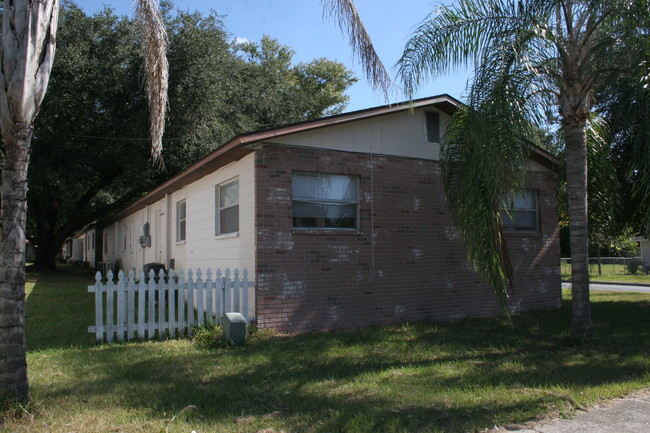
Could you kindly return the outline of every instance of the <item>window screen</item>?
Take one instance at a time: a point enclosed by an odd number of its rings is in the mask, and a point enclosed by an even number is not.
[[[337,229],[357,229],[357,208],[358,198],[357,178],[353,176],[315,173],[294,173],[292,190],[293,208],[293,227],[298,228]]]
[[[239,231],[239,194],[238,181],[236,180],[216,187],[217,200],[218,208],[216,214],[216,226],[215,235],[231,233],[235,233]]]
[[[532,190],[527,190],[521,193],[517,193],[506,201],[502,215],[504,229],[510,231],[517,231],[538,232],[538,220],[537,197],[536,191]]]
[[[186,241],[186,202],[187,201],[184,200],[177,202],[176,216],[177,218],[177,225],[176,242]]]

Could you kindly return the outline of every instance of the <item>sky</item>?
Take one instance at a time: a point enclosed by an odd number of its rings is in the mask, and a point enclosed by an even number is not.
[[[259,41],[263,35],[268,35],[295,50],[294,63],[304,62],[323,57],[343,63],[356,74],[359,81],[347,91],[350,101],[345,111],[353,111],[406,100],[406,95],[398,90],[386,101],[382,93],[373,90],[364,76],[359,61],[354,57],[346,39],[334,21],[323,14],[323,7],[320,0],[174,0],[177,9],[202,12],[206,14],[212,9],[224,17],[225,26],[232,39],[239,38],[255,42]],[[355,3],[366,28],[381,59],[392,78],[396,79],[396,64],[408,39],[414,30],[439,3],[433,0],[356,0]],[[443,77],[426,81],[416,95],[416,99],[445,93],[462,100],[469,74],[465,69]],[[106,6],[112,7],[117,14],[133,16],[133,0],[76,0],[87,13],[94,13]]]

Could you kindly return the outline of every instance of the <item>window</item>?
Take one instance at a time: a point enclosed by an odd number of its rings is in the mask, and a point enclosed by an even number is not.
[[[216,187],[216,204],[217,202],[215,229],[215,235],[220,235],[230,233],[235,233],[239,231],[239,195],[238,180],[234,180]]]
[[[124,225],[123,228],[123,250],[126,251],[127,247],[127,233],[129,229],[127,225]]]
[[[433,112],[425,112],[425,134],[427,143],[440,143],[440,128],[439,113]]]
[[[103,251],[105,254],[108,253],[108,247],[109,239],[108,232],[104,232],[103,235]]]
[[[352,176],[314,173],[294,173],[292,189],[293,209],[293,228],[341,229],[356,229],[358,218],[358,195],[357,178]]]
[[[177,221],[176,228],[176,241],[181,242],[186,240],[186,200],[182,200],[176,203],[176,217]]]
[[[501,213],[503,221],[503,226],[506,231],[538,232],[538,220],[537,197],[536,191],[532,190],[525,190],[524,192],[515,194],[505,202],[504,206],[505,210]]]

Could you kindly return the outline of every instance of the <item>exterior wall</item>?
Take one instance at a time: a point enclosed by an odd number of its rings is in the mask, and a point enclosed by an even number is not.
[[[114,263],[114,269],[120,268],[127,271],[133,268],[138,273],[142,270],[144,265],[151,262],[162,263],[169,269],[170,259],[174,261],[174,270],[195,271],[199,268],[204,272],[209,268],[214,272],[216,268],[248,270],[250,281],[255,281],[255,237],[254,218],[255,214],[254,155],[250,154],[240,160],[218,170],[175,192],[137,212],[104,228],[108,242],[104,256],[104,261]],[[239,232],[219,236],[215,236],[216,186],[237,178],[239,182]],[[186,241],[176,241],[176,203],[182,200],[186,200]],[[150,247],[144,247],[138,243],[139,236],[143,235],[143,225],[148,222],[151,239]],[[254,290],[250,290],[249,306],[254,307]]]
[[[285,136],[269,141],[273,143],[344,151],[379,154],[438,160],[440,151],[440,144],[427,143],[425,139],[425,111],[439,112],[440,118],[440,128],[441,134],[445,131],[450,120],[450,116],[433,108],[419,108],[411,112],[405,111],[356,121],[330,128],[324,128]]]
[[[640,241],[640,248],[641,258],[644,263],[645,264],[650,266],[650,240],[642,240],[644,241]]]
[[[79,261],[88,262],[89,266],[95,268],[95,253],[97,244],[96,239],[96,230],[92,227],[91,229],[78,233],[74,238],[72,244],[72,261]]]
[[[171,256],[175,261],[177,269],[216,268],[247,268],[251,279],[254,278],[254,251],[255,247],[254,226],[255,207],[254,194],[254,155],[250,154],[241,160],[216,171],[172,194],[171,212],[172,216]],[[216,187],[236,178],[239,180],[239,233],[215,236]],[[176,202],[186,199],[186,212],[187,218],[186,227],[187,239],[182,242],[176,242]]]
[[[491,289],[481,281],[470,265],[444,198],[438,162],[430,160],[267,145],[256,152],[256,196],[257,241],[256,260],[257,292],[256,311],[259,325],[294,332],[421,320],[447,320],[465,317],[484,317],[498,315],[499,309]],[[521,311],[559,307],[561,290],[559,266],[559,239],[554,202],[554,181],[551,172],[530,174],[530,187],[537,189],[540,206],[541,233],[508,235],[508,244],[516,274],[513,306]],[[359,178],[360,228],[354,231],[292,229],[292,171],[304,171],[354,175]]]

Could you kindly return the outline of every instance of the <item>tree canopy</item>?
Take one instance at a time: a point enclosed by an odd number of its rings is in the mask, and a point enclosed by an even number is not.
[[[239,133],[311,119],[342,111],[347,101],[345,91],[356,79],[342,64],[324,59],[316,59],[308,63],[292,64],[292,49],[268,37],[257,43],[238,45],[231,42],[220,16],[168,10],[165,15],[169,48],[169,105],[163,151],[164,171],[151,164],[146,101],[141,89],[139,70],[143,67],[140,54],[141,30],[131,19],[116,16],[108,8],[90,17],[72,2],[61,7],[57,54],[50,80],[49,93],[36,122],[29,182],[28,234],[37,246],[37,264],[50,268],[63,241],[75,231],[96,220],[104,218],[153,186],[188,166]]]

